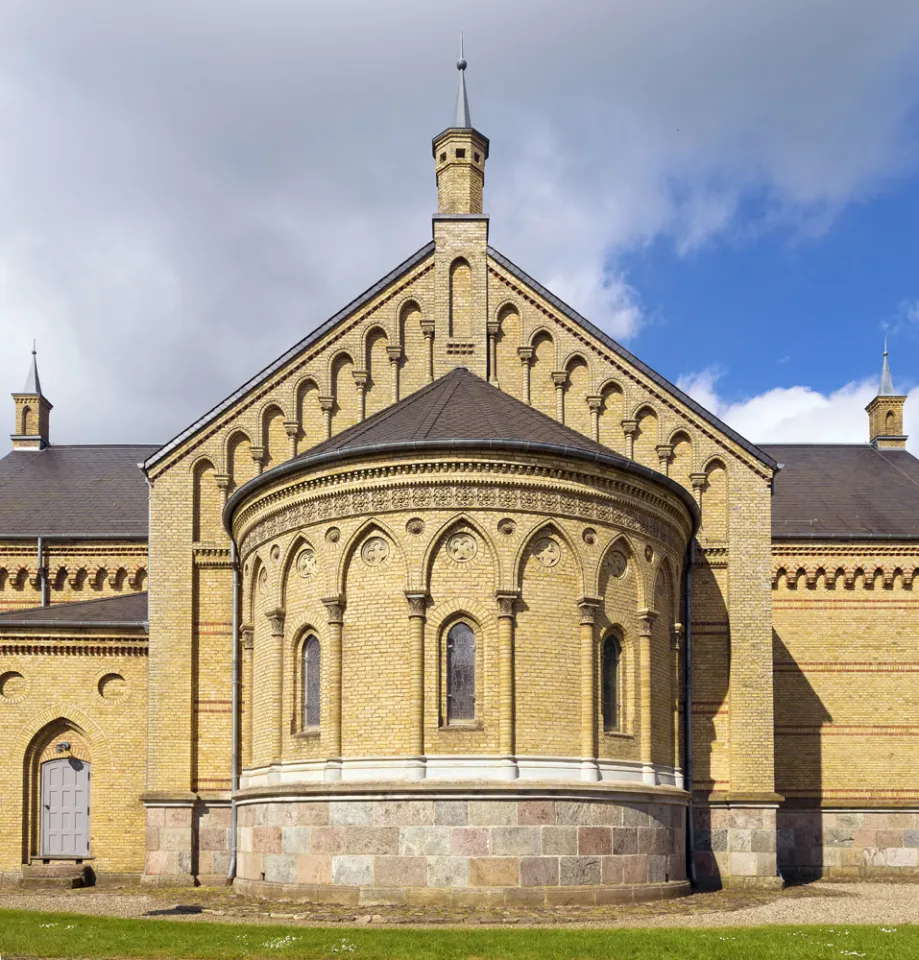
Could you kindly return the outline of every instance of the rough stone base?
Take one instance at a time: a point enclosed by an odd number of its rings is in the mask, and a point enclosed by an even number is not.
[[[355,906],[398,905],[448,907],[468,907],[598,905],[608,905],[669,899],[690,894],[692,888],[687,880],[660,884],[644,884],[601,887],[578,886],[497,888],[442,888],[422,887],[412,888],[390,887],[384,888],[283,884],[237,879],[232,887],[236,893],[268,899],[285,899]]]
[[[822,878],[846,880],[915,877],[919,876],[919,811],[908,812],[869,810],[796,810],[785,807],[778,812],[777,848],[779,869],[786,879],[797,882]]]
[[[625,902],[679,895],[686,890],[684,831],[685,808],[681,802],[654,802],[645,794],[633,801],[597,792],[596,796],[564,799],[488,799],[366,799],[366,795],[284,799],[278,797],[239,804],[239,850],[236,889],[262,895],[303,897],[321,902],[474,904],[483,902],[544,904]]]
[[[225,883],[230,861],[230,837],[231,809],[228,803],[212,804],[197,802],[185,805],[148,803],[146,807],[146,853],[143,880],[145,884],[176,886],[198,884],[209,885]]]
[[[695,803],[693,807],[694,849],[694,862],[697,886],[707,889],[746,887],[775,888],[782,886],[783,881],[778,872],[776,857],[776,805],[716,804]]]

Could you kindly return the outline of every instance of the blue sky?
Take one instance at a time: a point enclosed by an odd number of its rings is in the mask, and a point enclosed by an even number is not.
[[[0,23],[0,328],[0,390],[18,389],[37,336],[43,382],[54,407],[53,438],[60,442],[149,442],[170,438],[428,240],[436,197],[429,139],[448,123],[453,105],[458,34],[465,31],[472,122],[492,140],[484,195],[494,244],[521,267],[753,440],[865,440],[864,408],[879,374],[883,324],[891,327],[891,367],[903,390],[919,385],[917,233],[919,193],[919,3],[909,0],[480,0],[457,5],[346,0],[325,7],[296,0],[86,0],[63,7],[52,0],[9,0]],[[907,404],[907,424],[919,446],[919,388]]]

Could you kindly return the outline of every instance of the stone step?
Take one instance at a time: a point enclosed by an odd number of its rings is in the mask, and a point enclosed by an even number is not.
[[[92,873],[88,866],[68,861],[51,862],[34,862],[23,866],[21,886],[26,889],[75,889],[90,885]]]

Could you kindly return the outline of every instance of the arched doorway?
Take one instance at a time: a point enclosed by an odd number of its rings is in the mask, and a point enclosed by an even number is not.
[[[91,857],[91,783],[92,759],[89,741],[84,731],[70,719],[58,718],[40,729],[31,740],[24,758],[24,812],[23,863],[52,859],[83,860]]]
[[[40,783],[40,817],[39,856],[44,859],[51,858],[88,858],[90,851],[90,763],[72,756],[42,761]]]

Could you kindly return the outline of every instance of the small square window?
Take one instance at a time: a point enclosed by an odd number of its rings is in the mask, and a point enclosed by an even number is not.
[[[442,162],[446,161],[447,157],[447,156],[446,152],[442,152],[439,158],[440,162]]]
[[[457,148],[455,152],[456,159],[464,159],[466,155],[466,152],[464,148]]]
[[[474,162],[479,164],[480,160],[480,154],[478,153],[474,153]]]

